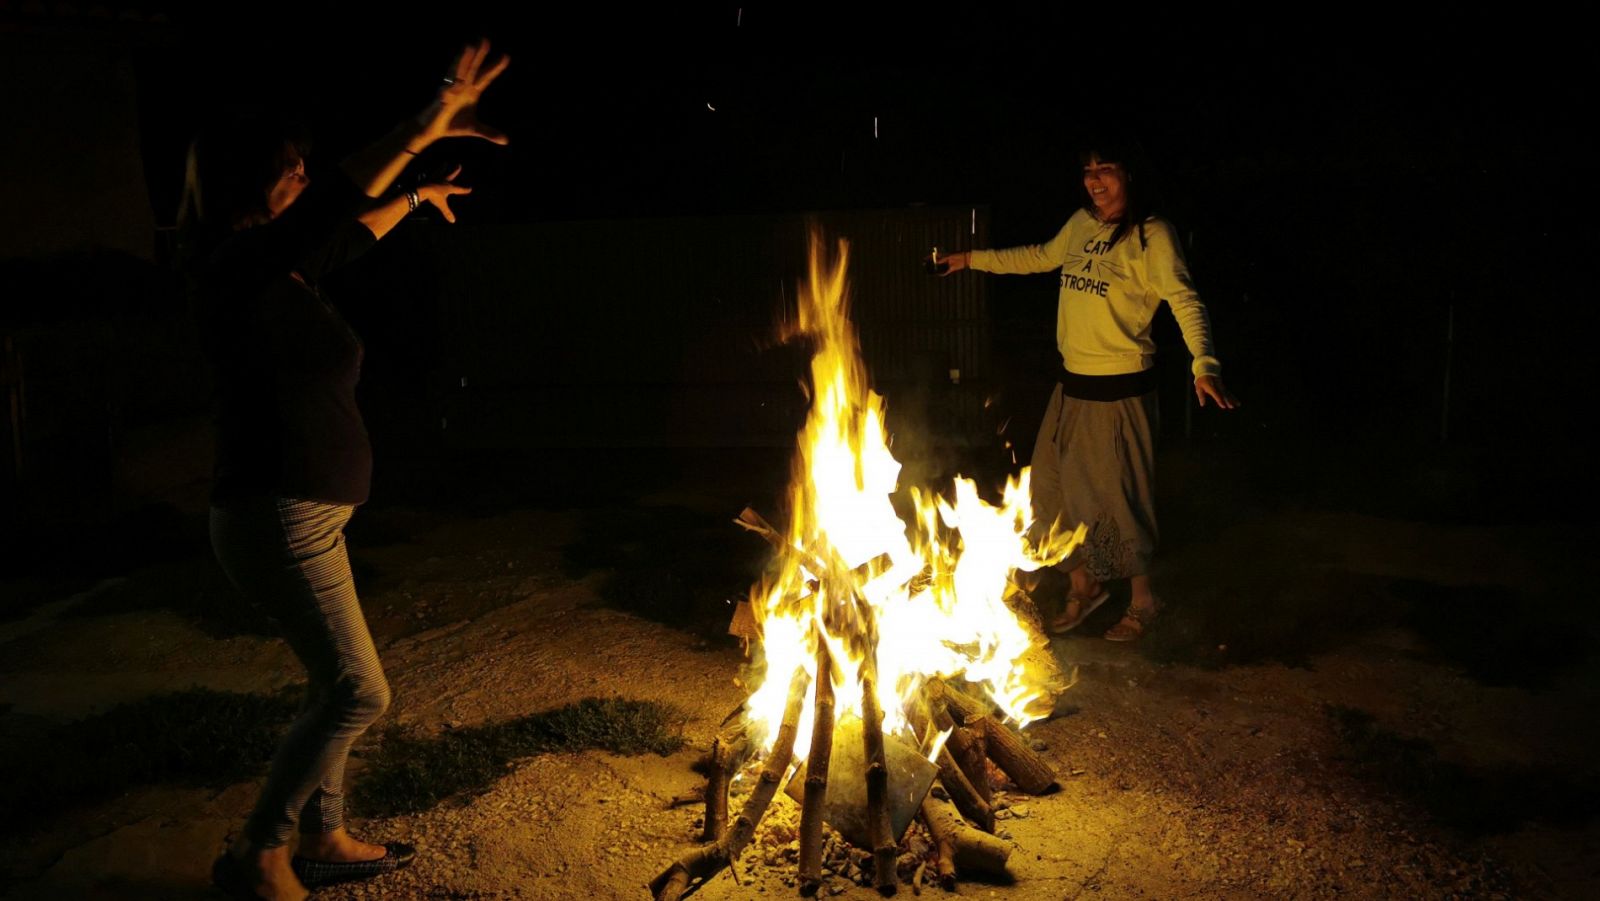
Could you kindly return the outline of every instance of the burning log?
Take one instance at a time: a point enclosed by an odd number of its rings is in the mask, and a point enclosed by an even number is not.
[[[941,697],[953,718],[958,718],[972,727],[975,723],[981,726],[988,756],[1022,791],[1036,795],[1047,794],[1060,788],[1052,768],[1045,760],[1027,746],[1017,734],[993,718],[985,704],[940,681],[930,682],[930,689]]]
[[[946,842],[943,876],[952,881],[957,867],[1001,871],[1009,848],[924,802],[937,774],[959,810],[984,827],[994,829],[989,759],[1027,788],[1054,784],[1049,768],[995,720],[1024,724],[1042,716],[1058,691],[1059,667],[1040,638],[1040,624],[1024,620],[1012,607],[1032,608],[1023,595],[1006,589],[1016,574],[1058,564],[1083,540],[1087,529],[1033,528],[1028,472],[1006,480],[998,506],[985,499],[974,479],[957,478],[946,493],[911,487],[912,519],[894,501],[904,472],[890,452],[883,397],[871,390],[857,332],[848,317],[845,244],[831,259],[819,235],[813,235],[808,282],[801,288],[798,314],[784,336],[815,340],[809,396],[813,399],[795,457],[785,528],[780,530],[748,507],[735,521],[770,544],[779,557],[735,611],[730,628],[762,662],[768,676],[744,704],[753,735],[777,739],[741,815],[728,823],[728,784],[751,743],[738,735],[718,736],[706,799],[705,844],[669,867],[649,885],[658,899],[675,899],[738,860],[792,760],[808,752],[808,772],[791,777],[787,790],[801,805],[801,890],[813,894],[820,885],[823,824],[871,855],[875,886],[886,895],[897,891],[897,844],[911,821],[927,809]],[[1004,713],[956,696],[918,714],[927,694],[943,689],[936,672],[982,684]],[[813,656],[819,660],[814,723],[803,723],[806,677]],[[811,728],[810,749],[793,747],[802,728]],[[943,729],[921,728],[937,717],[949,722]]]
[[[777,530],[756,510],[747,506],[733,522],[738,525],[760,536],[781,553],[793,553],[799,556],[804,564],[811,572],[820,576],[831,571],[826,563],[809,549],[798,548],[788,544]],[[890,559],[888,554],[881,554],[849,571],[851,578],[844,581],[845,594],[858,598],[854,588],[875,568],[886,566]]]
[[[742,651],[748,654],[749,644],[752,640],[759,640],[761,635],[759,624],[756,620],[751,603],[747,599],[738,601],[735,607],[735,611],[726,630],[727,634],[737,637],[740,641]]]
[[[924,800],[921,811],[924,822],[935,845],[937,860],[936,868],[940,884],[947,891],[952,892],[956,889],[957,879],[954,860],[955,854],[954,833],[948,820],[939,816],[936,800],[931,797]]]
[[[943,679],[932,679],[928,684],[930,701],[936,704],[942,703],[953,721],[962,722],[975,715],[990,715],[992,708],[988,703],[973,697]]]
[[[948,891],[954,891],[957,871],[991,876],[1003,876],[1012,846],[1008,842],[968,826],[949,806],[931,797],[923,801],[921,813],[938,850],[938,873],[941,884]]]
[[[830,571],[824,561],[809,550],[795,547],[787,543],[779,532],[758,511],[746,506],[734,521],[738,525],[760,536],[781,553],[795,553],[811,572],[820,576]]]
[[[992,791],[989,778],[982,724],[975,718],[962,726],[944,725],[951,732],[946,747],[968,782],[985,805],[992,805]],[[942,721],[947,724],[952,723],[946,715]]]
[[[733,726],[725,729],[713,740],[710,762],[710,771],[704,798],[706,808],[702,838],[705,842],[720,842],[726,833],[729,787],[732,776],[741,768],[754,750],[749,741],[745,724],[742,720]]]
[[[687,889],[691,881],[707,879],[732,863],[754,836],[756,827],[777,791],[792,758],[798,724],[809,678],[803,669],[797,669],[791,681],[782,720],[775,742],[757,783],[732,827],[720,840],[704,845],[675,862],[653,880],[649,886],[657,901],[678,901]]]
[[[1025,792],[1035,795],[1047,794],[1058,790],[1060,786],[1052,769],[1044,759],[1025,744],[1018,734],[992,717],[984,716],[981,721],[988,757]]]
[[[777,550],[786,553],[802,553],[808,565],[815,561],[813,556],[787,544],[781,534],[758,512],[750,507],[745,507],[734,520],[736,524],[760,536]]]
[[[940,780],[947,794],[962,814],[983,830],[993,833],[995,820],[991,804],[982,798],[955,761],[949,750],[942,748],[938,760]]]
[[[898,836],[894,834],[888,815],[887,802],[889,776],[885,756],[882,727],[883,715],[876,696],[877,687],[875,662],[869,658],[862,670],[864,747],[867,766],[865,779],[868,811],[867,825],[875,863],[875,885],[881,894],[890,895],[895,893],[897,885],[896,861],[898,856]]]
[[[938,767],[938,778],[946,793],[963,816],[986,831],[994,832],[994,817],[991,803],[974,786],[951,753],[948,741],[934,754],[932,749],[936,743],[934,735],[944,733],[953,735],[954,723],[943,709],[931,709],[927,703],[918,703],[907,713],[917,731],[927,736],[922,753],[931,758]],[[984,777],[987,785],[987,771],[985,766]]]
[[[821,884],[822,828],[834,729],[834,696],[831,674],[833,669],[827,644],[819,641],[812,740],[807,762],[799,841],[800,894],[808,897],[816,894]]]
[[[951,834],[938,831],[939,827],[932,826],[932,815],[925,815],[925,821],[935,844],[936,854],[936,870],[940,884],[948,892],[955,892],[957,884],[957,878],[954,861],[954,842]]]

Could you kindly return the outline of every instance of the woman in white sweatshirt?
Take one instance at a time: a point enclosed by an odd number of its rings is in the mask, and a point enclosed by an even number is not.
[[[1174,227],[1149,209],[1140,177],[1136,142],[1096,138],[1080,156],[1084,202],[1053,239],[1044,244],[957,253],[945,258],[950,273],[966,268],[1004,274],[1060,271],[1060,288],[1055,337],[1064,363],[1036,442],[1032,460],[1034,505],[1039,522],[1086,523],[1091,527],[1086,545],[1066,562],[1071,586],[1061,613],[1048,623],[1053,634],[1068,632],[1108,599],[1105,581],[1129,578],[1132,600],[1123,618],[1104,635],[1110,640],[1129,641],[1140,638],[1162,606],[1152,588],[1149,570],[1158,535],[1153,503],[1154,437],[1157,419],[1155,351],[1150,329],[1159,304],[1165,299],[1174,314],[1193,359],[1194,390],[1199,403],[1233,410],[1239,403],[1223,384],[1206,310],[1192,284]]]

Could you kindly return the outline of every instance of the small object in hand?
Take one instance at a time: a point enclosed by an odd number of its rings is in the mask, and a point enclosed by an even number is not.
[[[924,268],[926,273],[932,275],[944,275],[948,273],[949,267],[948,261],[940,261],[937,245],[932,250],[931,256],[924,263]]]

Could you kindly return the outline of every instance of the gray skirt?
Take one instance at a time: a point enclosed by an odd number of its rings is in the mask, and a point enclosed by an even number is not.
[[[1032,494],[1036,520],[1042,528],[1059,519],[1069,529],[1082,522],[1090,527],[1086,542],[1062,567],[1069,570],[1085,564],[1095,580],[1118,579],[1147,574],[1158,536],[1154,507],[1154,431],[1158,418],[1156,392],[1116,401],[1091,401],[1065,396],[1060,385],[1055,388],[1039,432],[1032,459]]]

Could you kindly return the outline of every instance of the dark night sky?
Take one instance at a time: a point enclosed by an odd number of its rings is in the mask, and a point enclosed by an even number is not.
[[[901,210],[915,204],[986,207],[993,246],[1045,241],[1073,211],[1077,139],[1107,117],[1135,125],[1165,179],[1165,211],[1189,241],[1190,264],[1210,311],[1229,383],[1247,402],[1239,415],[1197,414],[1197,436],[1257,461],[1295,461],[1300,448],[1324,449],[1359,482],[1404,444],[1419,457],[1466,448],[1483,483],[1587,517],[1595,427],[1591,364],[1600,315],[1588,269],[1600,255],[1590,143],[1594,55],[1577,23],[1522,7],[1511,15],[1453,11],[1419,23],[1351,7],[1285,10],[1277,19],[1196,6],[1176,20],[1150,7],[1058,6],[1052,11],[819,5],[634,10],[621,4],[504,7],[471,0],[425,7],[179,0],[157,28],[31,6],[17,47],[38,27],[41,61],[57,39],[69,58],[100,65],[117,83],[97,92],[93,72],[76,80],[71,103],[24,120],[52,155],[32,195],[59,247],[97,232],[72,219],[73,203],[92,202],[118,218],[138,258],[73,256],[12,262],[10,319],[78,336],[70,320],[131,322],[150,334],[118,345],[132,371],[123,408],[98,399],[92,366],[63,365],[58,404],[37,390],[36,438],[55,428],[62,445],[91,445],[110,409],[130,422],[193,415],[208,402],[196,348],[183,344],[181,291],[138,248],[151,222],[134,191],[101,191],[136,128],[155,225],[173,222],[187,140],[206,118],[254,105],[298,113],[317,136],[312,175],[425,106],[459,46],[483,34],[515,59],[480,111],[514,139],[509,149],[458,140],[429,152],[433,166],[461,164],[476,193],[454,204],[462,223],[449,237],[495,249],[492,284],[452,278],[471,254],[445,259],[432,215],[421,216],[354,271],[344,299],[368,346],[362,403],[392,462],[403,439],[429,451],[438,410],[463,401],[457,357],[471,358],[478,327],[444,288],[471,284],[486,308],[505,296],[530,303],[507,345],[512,361],[579,359],[598,385],[652,383],[666,430],[675,403],[698,403],[685,359],[724,359],[729,382],[745,376],[749,347],[707,346],[725,323],[677,313],[699,284],[692,266],[655,274],[642,254],[610,253],[604,235],[649,233],[657,220],[696,236],[729,226],[685,217],[840,210]],[[1055,372],[1052,278],[988,278],[984,331],[1002,418],[1033,422]],[[506,390],[536,439],[546,433],[548,372],[529,365]],[[540,280],[551,265],[580,280],[587,265],[611,267],[584,287],[609,293],[590,310]],[[1182,344],[1168,318],[1156,333],[1177,400],[1187,391]],[[539,254],[528,236],[590,236],[586,262]],[[83,118],[115,119],[102,146],[78,153],[73,103]],[[627,327],[662,349],[647,359],[616,352]],[[28,87],[33,67],[15,72],[11,88],[39,108],[51,93]],[[764,321],[769,296],[742,297],[744,321]],[[95,365],[105,356],[88,337],[73,349]],[[65,461],[59,485],[85,466]]]
[[[437,162],[462,162],[478,193],[459,206],[464,223],[493,223],[970,203],[989,206],[996,245],[1047,239],[1071,211],[1074,140],[1109,115],[1136,126],[1165,177],[1168,214],[1195,237],[1194,266],[1229,346],[1264,356],[1259,371],[1296,369],[1298,404],[1346,411],[1353,426],[1367,410],[1434,392],[1434,375],[1398,374],[1421,341],[1436,345],[1451,305],[1458,309],[1462,391],[1479,391],[1482,435],[1534,426],[1565,442],[1570,419],[1555,412],[1583,401],[1584,353],[1548,353],[1559,335],[1588,335],[1596,320],[1579,267],[1600,245],[1589,211],[1596,181],[1580,149],[1590,56],[1560,21],[1528,15],[1513,21],[1456,11],[1447,18],[1405,26],[1376,15],[1298,10],[1295,18],[1228,21],[1208,7],[1177,21],[1137,7],[1030,12],[917,8],[873,11],[805,4],[779,11],[730,5],[643,13],[604,3],[572,8],[453,3],[440,12],[266,7],[257,15],[179,9],[180,45],[146,55],[140,74],[147,169],[158,219],[175,196],[182,145],[197,116],[251,101],[293,110],[311,120],[325,164],[423,105],[461,40],[487,34],[515,63],[484,103],[482,116],[513,135],[511,149],[460,143],[439,150]],[[1406,399],[1395,401],[1395,379],[1416,380]],[[999,316],[1012,286],[996,282]]]
[[[172,0],[168,26],[107,41],[134,54],[133,77],[102,91],[90,76],[76,95],[85,115],[127,114],[131,91],[154,225],[175,219],[186,142],[207,118],[255,106],[298,114],[316,136],[312,176],[426,106],[459,46],[483,34],[515,61],[480,109],[514,143],[449,142],[423,157],[436,170],[459,164],[476,193],[453,204],[462,223],[448,232],[424,209],[329,288],[365,343],[360,400],[376,453],[373,500],[397,513],[354,541],[382,545],[441,521],[417,515],[432,505],[452,519],[523,503],[570,512],[572,561],[617,547],[616,573],[592,573],[662,606],[712,590],[671,517],[720,495],[655,489],[682,475],[755,462],[711,453],[677,472],[671,450],[707,448],[682,420],[770,424],[774,397],[797,409],[803,360],[733,329],[776,307],[769,296],[712,297],[695,266],[738,268],[710,252],[656,272],[634,248],[656,239],[658,220],[693,236],[744,226],[699,218],[727,214],[984,206],[993,246],[1047,241],[1074,210],[1077,139],[1108,117],[1136,127],[1164,178],[1166,213],[1180,228],[1240,411],[1190,410],[1186,353],[1169,316],[1156,324],[1162,350],[1163,534],[1212,606],[1172,633],[1200,648],[1282,643],[1289,653],[1376,626],[1394,655],[1493,660],[1496,673],[1537,656],[1548,673],[1593,650],[1579,570],[1596,503],[1593,347],[1600,330],[1592,269],[1600,257],[1593,129],[1596,47],[1589,28],[1525,5],[1483,11],[1291,3],[1252,17],[1202,3],[1171,19],[1154,4],[1049,4],[1049,14],[1019,8],[784,4],[785,8],[621,3],[365,3]],[[28,337],[31,416],[24,435],[29,468],[0,469],[0,547],[51,592],[63,574],[119,576],[175,554],[206,555],[203,489],[211,461],[206,368],[177,272],[160,267],[162,230],[150,255],[66,253],[0,263],[0,332]],[[945,385],[943,358],[890,409],[960,410],[928,400],[988,393],[967,460],[1004,465],[999,437],[1026,450],[1059,370],[1053,332],[1056,280],[1045,275],[985,280],[983,314],[955,324],[982,336],[995,374]],[[1352,748],[1398,746],[1400,777],[1427,766],[1426,793],[1474,787],[1490,800],[1532,786],[1533,804],[1569,783],[1561,771],[1510,764],[1478,773],[1451,763],[1446,721],[1429,713],[1426,743],[1369,728]],[[40,199],[69,211],[77,201],[126,212],[138,239],[151,225],[136,190],[114,196],[80,173],[127,159],[132,123],[94,152],[69,136],[47,142],[73,195]],[[1447,557],[1404,544],[1407,520],[1576,525],[1573,530],[1485,530]],[[1319,517],[1267,518],[1279,507],[1378,514],[1370,535],[1343,536]],[[155,571],[192,607],[212,599],[178,567]],[[77,60],[104,36],[74,19],[63,31]],[[1451,568],[1479,546],[1523,562]],[[1532,569],[1553,564],[1528,585],[1474,583]],[[616,537],[664,527],[660,552]],[[1470,694],[1458,695],[1469,722],[1496,722]],[[18,234],[45,216],[12,202]],[[562,419],[583,406],[599,411],[576,426]],[[436,534],[492,535],[479,525]],[[362,581],[384,575],[358,559]],[[918,447],[906,429],[895,450]]]
[[[1059,7],[1051,13],[919,7],[867,11],[840,5],[635,11],[618,3],[562,7],[454,2],[436,7],[175,3],[169,39],[136,50],[139,124],[151,204],[158,224],[172,221],[186,140],[205,117],[249,105],[276,107],[305,117],[318,140],[312,173],[422,108],[461,42],[485,34],[515,62],[484,102],[481,115],[513,136],[510,149],[457,141],[432,152],[434,165],[462,164],[476,194],[455,204],[465,226],[953,204],[986,206],[996,246],[1049,238],[1072,210],[1075,140],[1108,116],[1135,125],[1164,176],[1168,214],[1192,240],[1191,261],[1231,372],[1263,420],[1295,413],[1327,434],[1434,428],[1446,323],[1454,315],[1460,436],[1511,443],[1572,445],[1587,415],[1588,343],[1600,321],[1584,269],[1600,250],[1591,211],[1597,186],[1582,134],[1592,102],[1592,54],[1574,23],[1524,10],[1514,18],[1456,11],[1418,24],[1342,7],[1244,19],[1208,6],[1168,19],[1151,7]],[[997,357],[1034,338],[1046,358],[1054,291],[1042,280],[990,280]]]
[[[1346,200],[1392,205],[1395,217],[1415,215],[1415,198],[1429,191],[1494,194],[1493,181],[1507,177],[1537,188],[1577,138],[1587,56],[1564,44],[1559,28],[1455,17],[1424,30],[1365,19],[1228,24],[1198,16],[1180,23],[1132,8],[1041,14],[924,8],[872,12],[807,4],[780,11],[729,6],[642,13],[609,4],[487,12],[454,2],[447,13],[339,10],[269,7],[252,16],[230,4],[226,23],[205,9],[176,13],[188,38],[178,52],[160,54],[147,68],[146,116],[157,141],[171,140],[202,110],[251,98],[305,112],[332,153],[374,134],[423,103],[459,39],[483,32],[516,61],[483,107],[517,142],[509,153],[455,147],[485,185],[480,217],[513,220],[951,202],[1060,205],[1072,168],[1061,164],[1084,125],[1111,113],[1137,124],[1157,157],[1202,207],[1225,204],[1260,215],[1293,200],[1284,179],[1350,178]]]

